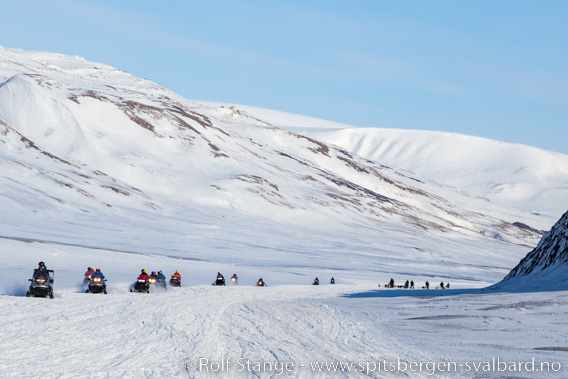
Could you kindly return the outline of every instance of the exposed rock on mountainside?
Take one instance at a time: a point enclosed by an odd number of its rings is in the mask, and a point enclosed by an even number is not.
[[[566,212],[547,234],[542,238],[537,247],[527,254],[513,270],[499,283],[494,287],[507,287],[509,288],[517,286],[521,289],[568,289],[568,212]]]

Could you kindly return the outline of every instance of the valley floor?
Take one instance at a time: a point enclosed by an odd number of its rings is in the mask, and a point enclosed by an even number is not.
[[[79,289],[66,288],[57,292],[54,300],[0,295],[3,310],[0,368],[3,377],[20,378],[125,377],[129,378],[248,377],[497,377],[566,377],[568,361],[568,292],[524,293],[489,293],[478,290],[401,290],[379,289],[372,282],[350,285],[284,285],[261,288],[250,286],[195,286],[171,289],[165,292],[145,294],[123,292],[98,295],[80,293]]]

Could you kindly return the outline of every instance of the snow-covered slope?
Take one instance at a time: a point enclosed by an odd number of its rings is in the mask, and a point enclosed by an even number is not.
[[[498,289],[521,290],[568,290],[568,212],[566,212],[547,234],[542,238],[537,247],[527,254],[513,270],[499,283],[493,287]]]
[[[551,226],[568,208],[568,155],[527,146],[494,141],[482,138],[451,133],[428,131],[367,128],[351,128],[342,130],[330,131],[306,130],[307,135],[337,146],[374,161],[408,170],[421,177],[430,179],[506,205],[541,215]]]
[[[131,251],[186,255],[201,259],[241,261],[241,246],[262,245],[251,250],[246,260],[279,261],[299,251],[309,262],[317,256],[347,261],[361,254],[367,258],[349,269],[356,270],[381,257],[383,270],[394,252],[395,261],[420,257],[440,262],[450,260],[459,265],[478,265],[488,245],[507,257],[517,244],[532,246],[540,237],[536,230],[547,227],[538,217],[493,203],[417,177],[409,173],[365,159],[310,138],[275,127],[243,110],[190,102],[153,83],[105,65],[53,54],[2,49],[0,96],[0,140],[3,145],[0,176],[2,181],[3,229],[4,236],[63,242]],[[348,241],[350,246],[340,254],[333,248]],[[455,253],[454,243],[463,244]],[[186,247],[191,240],[191,253]]]

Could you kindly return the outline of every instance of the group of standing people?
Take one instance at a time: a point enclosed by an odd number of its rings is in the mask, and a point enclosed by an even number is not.
[[[414,282],[412,279],[411,281],[407,280],[403,286],[399,286],[398,288],[412,289],[416,288],[414,286]],[[436,288],[439,289],[447,289],[451,288],[449,283],[444,284],[444,282],[441,282],[439,287]],[[385,287],[390,288],[395,288],[395,283],[393,278],[391,278],[389,282]],[[430,282],[426,281],[424,286],[420,288],[425,289],[429,289],[430,287]]]

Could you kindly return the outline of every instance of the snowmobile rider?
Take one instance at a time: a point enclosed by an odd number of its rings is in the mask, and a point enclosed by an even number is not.
[[[224,276],[219,272],[218,272],[216,280],[219,281],[224,281]]]
[[[266,286],[266,284],[261,277],[257,282],[257,286]]]
[[[91,277],[94,278],[98,277],[102,279],[104,279],[104,277],[103,273],[102,273],[100,268],[97,268],[95,272],[93,273]]]
[[[181,275],[177,269],[174,274],[171,275],[172,279],[176,279],[181,281]]]
[[[143,280],[148,281],[149,277],[145,269],[143,269],[142,268],[141,273],[138,278],[138,279],[142,279]]]
[[[88,267],[87,270],[84,275],[86,278],[90,278],[95,272],[94,268],[92,267]]]
[[[42,277],[46,279],[47,280],[51,279],[50,278],[49,272],[47,270],[44,262],[42,261],[38,263],[38,268],[34,270],[33,279],[34,280],[35,280],[40,277]]]
[[[162,270],[158,271],[157,275],[157,279],[160,280],[165,280],[166,278],[162,271],[160,271]]]
[[[335,284],[335,280],[333,276],[330,281],[330,284]]]
[[[237,274],[233,274],[233,276],[231,278],[232,281],[237,282],[238,280]]]
[[[313,283],[313,285],[319,285],[319,281],[318,277],[316,277]]]

